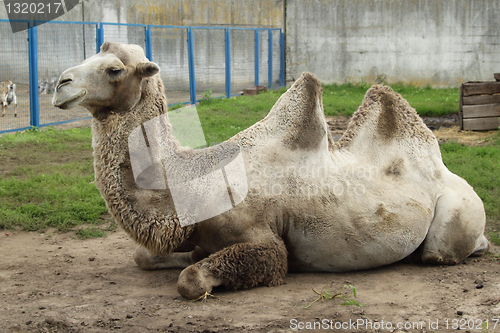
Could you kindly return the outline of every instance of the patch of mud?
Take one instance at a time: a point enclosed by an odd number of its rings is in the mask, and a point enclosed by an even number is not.
[[[329,116],[325,117],[327,124],[327,125],[334,140],[334,141],[338,141],[342,136],[347,128],[348,125],[351,119],[351,117],[341,116]]]
[[[497,131],[464,131],[460,130],[458,120],[458,114],[454,113],[440,117],[421,117],[423,121],[429,129],[431,129],[440,143],[451,141],[470,146],[481,146],[487,144],[496,135]],[[346,129],[350,121],[351,117],[339,116],[327,116],[325,119],[334,141],[338,141],[342,136]]]
[[[459,125],[459,120],[458,113],[452,113],[454,114],[450,114],[440,117],[420,117],[423,121],[427,126],[427,127],[433,131],[437,130],[441,128],[447,128],[454,127]]]
[[[453,321],[461,323],[473,320],[475,325],[500,318],[500,296],[498,246],[490,250],[496,253],[468,259],[456,266],[435,266],[399,263],[371,270],[342,273],[291,273],[286,276],[282,285],[275,287],[261,287],[237,291],[216,288],[212,293],[217,297],[198,302],[186,300],[178,294],[176,284],[181,269],[145,271],[138,268],[132,258],[136,244],[121,230],[109,234],[106,238],[76,239],[73,232],[61,234],[12,231],[8,237],[3,231],[0,236],[0,332],[131,332],[377,332],[457,332],[452,326]],[[340,291],[345,284],[352,285],[357,289],[357,300],[363,307],[341,305],[341,299],[319,301],[304,309],[319,297],[313,290],[320,292],[328,289],[333,293]],[[321,329],[306,329],[307,325],[317,325],[324,324]],[[398,322],[413,329],[395,329]],[[487,332],[499,331],[491,328]]]
[[[437,130],[433,131],[434,134],[440,143],[451,141],[456,142],[460,144],[471,146],[482,146],[486,144],[492,140],[496,136],[497,131],[463,131],[457,126],[449,128],[443,127]]]

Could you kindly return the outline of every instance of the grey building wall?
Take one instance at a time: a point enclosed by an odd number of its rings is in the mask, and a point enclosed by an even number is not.
[[[192,26],[229,26],[275,28],[284,28],[284,0],[87,0],[82,1],[66,14],[58,18],[58,20],[69,21],[85,21],[169,25]],[[8,19],[3,0],[0,0],[0,19]]]
[[[217,26],[275,28],[284,28],[284,0],[84,0],[69,12],[56,19],[60,21],[76,21],[147,24],[177,26],[193,26],[210,27]],[[64,69],[77,64],[95,53],[95,26],[60,25],[48,23],[38,26],[38,50],[39,78],[50,79],[60,74]],[[152,32],[153,44],[153,60],[159,63],[165,85],[167,90],[185,90],[189,88],[187,77],[188,66],[186,36],[185,29],[170,29],[154,28]],[[215,89],[219,94],[224,92],[225,63],[224,40],[224,30],[196,30],[194,34],[197,70],[196,77],[198,90]],[[8,23],[4,22],[0,24],[0,81],[7,80],[27,84],[29,79],[28,72],[27,36],[26,31],[12,34]],[[241,30],[233,33],[231,43],[233,47],[232,60],[233,82],[236,90],[246,87],[253,78],[254,32]],[[104,40],[138,44],[145,48],[144,27],[115,26],[106,25],[104,31]],[[267,35],[261,35],[261,59],[267,59]],[[4,3],[0,0],[0,18],[8,19]],[[266,76],[262,75],[261,84],[266,84]],[[274,42],[279,41],[279,36],[274,36]],[[279,51],[276,44],[274,50]],[[220,83],[214,87],[214,82]]]
[[[496,0],[286,0],[286,56],[287,80],[297,79],[303,71],[311,71],[324,83],[361,81],[372,83],[379,79],[390,83],[401,82],[419,85],[456,86],[467,80],[493,80],[493,72],[500,72],[500,1]]]

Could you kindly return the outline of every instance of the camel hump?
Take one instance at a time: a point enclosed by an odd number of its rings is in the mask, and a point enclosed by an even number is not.
[[[358,140],[369,140],[378,145],[388,144],[395,141],[401,142],[410,140],[415,143],[415,139],[421,143],[434,144],[436,139],[432,133],[423,122],[417,113],[404,98],[389,87],[378,85],[369,89],[366,94],[361,106],[354,114],[346,132],[336,145],[337,148],[348,147],[352,145]]]
[[[273,136],[277,135],[285,146],[291,150],[302,149],[309,149],[318,148],[327,135],[327,131],[322,102],[322,89],[319,81],[312,73],[303,73],[301,77],[284,93],[272,108],[269,115],[266,120],[266,124],[273,132]]]

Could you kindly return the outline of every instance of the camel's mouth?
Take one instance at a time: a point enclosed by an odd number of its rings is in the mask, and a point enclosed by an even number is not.
[[[55,106],[62,109],[70,109],[76,106],[81,103],[87,93],[85,89],[83,89],[77,93],[73,95],[69,96],[63,92],[56,91],[54,95],[52,103]]]

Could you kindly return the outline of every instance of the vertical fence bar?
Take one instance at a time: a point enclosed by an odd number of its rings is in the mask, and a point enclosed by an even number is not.
[[[257,28],[255,31],[255,77],[255,85],[258,86],[259,86],[259,71],[260,57],[259,59],[260,53],[259,45],[260,47],[260,40],[259,31]]]
[[[280,86],[285,86],[285,34],[280,30]]]
[[[102,23],[98,23],[97,25],[96,23],[96,53],[99,53],[101,47],[104,41],[104,33]]]
[[[149,25],[145,27],[146,45],[146,57],[147,57],[149,61],[153,61],[152,50],[151,31]]]
[[[29,74],[30,80],[29,84],[30,94],[30,126],[38,127],[40,123],[39,110],[38,85],[38,70],[37,47],[37,28],[33,23],[33,26],[29,27],[28,37],[29,39]]]
[[[225,31],[225,80],[226,94],[227,98],[231,98],[231,68],[230,47],[230,32],[229,28],[226,28]]]
[[[189,74],[190,88],[190,92],[191,104],[196,104],[197,99],[196,96],[195,70],[194,56],[193,41],[193,37],[192,28],[188,26],[187,30],[187,34],[188,40],[187,38],[188,46],[188,60]]]
[[[268,88],[272,90],[273,78],[273,60],[272,62],[273,54],[273,45],[272,43],[273,39],[272,34],[272,30],[269,29],[268,32]]]

